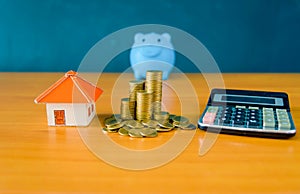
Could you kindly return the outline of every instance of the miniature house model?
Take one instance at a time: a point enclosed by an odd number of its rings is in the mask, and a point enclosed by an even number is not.
[[[87,126],[91,121],[95,115],[95,102],[103,92],[102,90],[89,82],[77,76],[77,73],[73,71],[69,71],[60,79],[54,84],[35,99],[35,103],[45,103],[47,113],[48,125],[53,126]]]

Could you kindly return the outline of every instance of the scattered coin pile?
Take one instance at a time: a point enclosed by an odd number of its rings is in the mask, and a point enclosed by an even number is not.
[[[103,131],[110,133],[118,133],[123,136],[138,137],[156,137],[158,134],[158,132],[167,132],[172,130],[176,128],[186,130],[192,130],[196,129],[196,126],[190,123],[188,119],[186,117],[173,115],[168,115],[168,118],[165,120],[152,120],[144,121],[140,122],[136,120],[122,120],[120,114],[115,114],[117,115],[113,115],[110,117],[105,119],[105,128],[103,128]]]
[[[146,76],[146,80],[142,81],[134,80],[129,82],[129,98],[125,98],[121,99],[121,103],[120,114],[113,115],[109,118],[105,118],[105,128],[103,128],[103,131],[108,132],[117,132],[121,135],[129,136],[134,137],[156,137],[158,134],[158,132],[165,132],[170,131],[176,128],[188,130],[192,130],[196,129],[196,126],[190,123],[190,121],[186,117],[173,115],[161,110],[162,92],[162,72],[153,70],[154,71],[147,71]]]

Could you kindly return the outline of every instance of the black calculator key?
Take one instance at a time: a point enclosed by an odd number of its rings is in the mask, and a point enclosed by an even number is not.
[[[231,114],[224,114],[220,117],[225,118],[226,118],[230,119],[231,118]]]
[[[257,120],[251,120],[250,118],[249,123],[250,128],[252,126],[259,126],[259,121]]]
[[[236,119],[240,119],[244,120],[245,116],[243,115],[236,115],[235,117]]]
[[[256,120],[260,117],[256,116],[250,116],[249,119],[252,120]]]
[[[244,119],[236,119],[233,121],[234,125],[244,125]]]
[[[236,111],[236,114],[245,114],[245,111]]]
[[[222,123],[226,124],[230,124],[231,120],[232,119],[228,118],[222,117],[224,118],[221,118]]]
[[[225,117],[221,116],[220,118],[219,116],[220,121],[224,122],[222,121],[226,120],[230,120],[230,118]]]
[[[227,120],[231,120],[231,118],[229,117],[221,117],[222,122],[223,121]]]
[[[260,114],[258,113],[250,112],[250,116],[258,116]]]
[[[232,110],[226,110],[225,109],[224,114],[231,114],[232,112]]]
[[[237,111],[236,115],[240,115],[245,116],[247,114],[244,112],[240,112],[242,113],[238,112]]]

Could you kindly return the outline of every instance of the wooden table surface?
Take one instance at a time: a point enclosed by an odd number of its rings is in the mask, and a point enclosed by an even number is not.
[[[300,193],[300,141],[299,133],[293,138],[283,140],[236,136],[222,134],[218,135],[216,141],[206,154],[199,156],[200,142],[204,139],[206,132],[197,129],[186,149],[175,158],[163,165],[152,169],[144,170],[123,169],[109,164],[104,160],[95,155],[93,151],[86,146],[76,127],[48,127],[44,104],[34,104],[33,99],[61,77],[64,73],[0,73],[0,188],[0,193],[136,193],[280,193]],[[279,91],[286,91],[289,95],[291,110],[296,127],[300,128],[300,74],[223,74],[222,77],[227,88]],[[118,87],[115,83],[119,80],[120,74],[102,74],[97,81],[98,86],[105,91],[96,104],[97,116],[93,121],[103,123],[103,119],[114,112],[113,106],[118,107],[120,103],[117,99],[126,96],[127,87]],[[125,137],[116,134],[103,134],[108,138],[126,148],[133,150],[155,149],[166,144],[177,132],[173,131],[166,133],[160,133],[158,137],[137,139]],[[187,74],[188,79],[192,85],[181,85],[182,89],[195,87],[196,96],[188,93],[183,97],[198,101],[200,107],[189,107],[200,111],[193,116],[199,116],[206,104],[210,89],[206,78],[211,76],[212,79],[215,74],[209,74],[205,77],[200,74]],[[165,108],[175,114],[180,114],[176,97],[176,88],[171,89],[164,86],[164,98]],[[117,158],[116,152],[112,149],[106,148],[105,152]],[[174,73],[168,81],[181,82]],[[92,124],[88,129],[92,128],[103,135],[100,127],[96,127]],[[99,145],[104,140],[99,137]],[[140,162],[149,162],[140,158]],[[126,75],[128,79],[132,75]]]

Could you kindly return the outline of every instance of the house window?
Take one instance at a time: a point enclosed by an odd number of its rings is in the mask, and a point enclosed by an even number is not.
[[[88,116],[92,115],[91,114],[91,107],[88,107]]]

